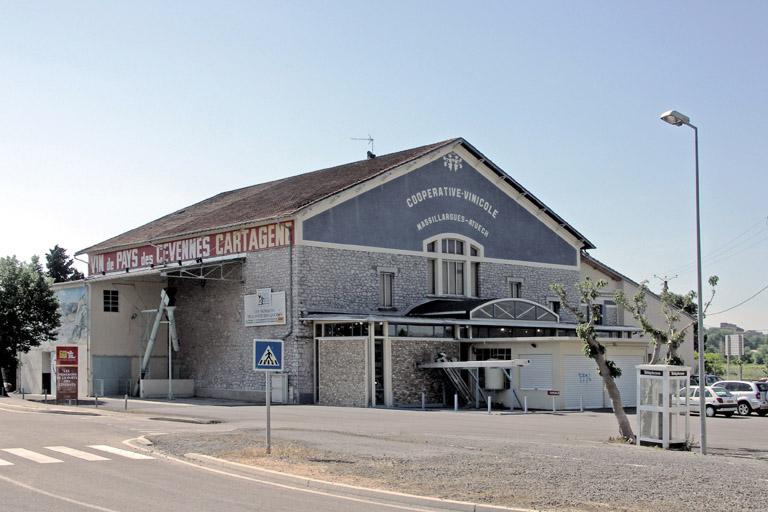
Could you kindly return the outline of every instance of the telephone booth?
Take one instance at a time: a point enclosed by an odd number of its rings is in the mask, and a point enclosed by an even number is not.
[[[689,409],[687,400],[690,368],[681,366],[637,364],[637,418],[638,426],[637,441],[638,447],[641,443],[659,445],[665,449],[686,444],[689,437]]]

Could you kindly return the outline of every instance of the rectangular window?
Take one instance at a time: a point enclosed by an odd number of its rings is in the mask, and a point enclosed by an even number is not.
[[[427,260],[428,274],[428,294],[436,294],[436,260],[432,259]]]
[[[475,297],[479,297],[479,264],[475,262],[471,262],[470,279],[470,287],[471,295]]]
[[[510,297],[513,298],[521,298],[522,285],[522,281],[510,281]]]
[[[442,270],[443,274],[442,279],[443,288],[442,290],[443,294],[458,295],[464,295],[464,263],[456,261],[444,260],[442,264]]]
[[[549,304],[550,309],[556,314],[560,314],[560,311],[561,305],[560,301],[550,301]]]
[[[118,290],[103,290],[103,304],[104,312],[119,312],[118,301]]]
[[[380,307],[385,308],[389,308],[393,307],[393,291],[394,273],[388,272],[380,272]]]

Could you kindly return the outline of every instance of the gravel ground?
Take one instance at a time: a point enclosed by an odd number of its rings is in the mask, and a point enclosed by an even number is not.
[[[340,432],[320,432],[306,430],[283,429],[273,432],[273,455],[264,456],[264,430],[244,430],[212,434],[177,434],[150,438],[158,449],[179,456],[189,453],[199,453],[259,466],[333,481],[452,499],[549,510],[614,511],[645,511],[674,510],[697,511],[766,510],[768,506],[768,464],[764,460],[720,455],[704,457],[688,452],[672,452],[613,443],[554,444],[513,439],[498,441],[479,440],[458,436],[370,436]]]

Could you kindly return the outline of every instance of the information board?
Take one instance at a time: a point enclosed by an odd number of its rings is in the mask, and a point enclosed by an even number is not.
[[[78,365],[79,355],[77,346],[60,346],[56,348],[56,400],[78,400]]]

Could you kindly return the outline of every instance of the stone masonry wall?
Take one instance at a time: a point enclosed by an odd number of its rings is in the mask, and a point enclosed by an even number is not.
[[[323,340],[318,343],[319,385],[319,404],[326,405],[367,407],[366,390],[366,341],[358,340]]]
[[[580,274],[578,270],[572,270],[492,263],[480,263],[480,297],[485,298],[504,298],[510,296],[510,286],[507,278],[522,279],[521,294],[523,298],[548,306],[547,298],[556,296],[549,287],[551,283],[561,283],[566,290],[569,302],[574,305],[579,303],[579,298],[574,284],[580,281]],[[573,315],[564,308],[560,308],[561,321],[575,321]]]
[[[449,359],[459,357],[459,343],[455,342],[411,340],[392,340],[392,382],[393,402],[395,406],[421,406],[421,392],[425,390],[427,404],[443,403],[443,387],[446,386],[446,393],[450,392],[448,381],[443,371],[436,369],[417,369],[417,363],[433,361],[439,352],[444,352]]]
[[[379,268],[390,268],[395,269],[393,288],[393,305],[400,313],[426,298],[427,282],[427,268],[426,259],[418,256],[413,256],[301,246],[299,250],[300,265],[299,270],[301,293],[301,309],[309,311],[360,313],[378,312],[379,302]]]
[[[294,401],[312,401],[313,393],[312,370],[313,364],[311,328],[299,324],[296,313],[297,301],[291,299],[290,272],[291,248],[285,247],[247,254],[242,269],[243,282],[221,281],[206,281],[203,287],[199,281],[184,279],[173,279],[170,285],[178,288],[176,313],[178,332],[181,345],[181,377],[194,379],[197,396],[260,400],[264,400],[264,375],[252,369],[253,338],[284,339],[285,370],[289,373],[289,384],[294,390]],[[244,326],[244,295],[255,293],[258,288],[270,288],[274,291],[286,291],[287,325],[249,327]]]

